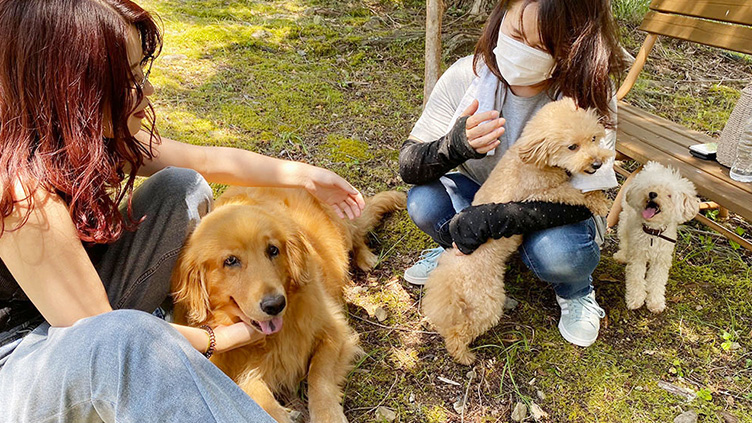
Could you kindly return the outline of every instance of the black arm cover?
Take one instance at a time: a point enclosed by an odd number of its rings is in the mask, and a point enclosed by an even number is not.
[[[518,235],[522,235],[540,230],[579,222],[588,218],[592,215],[587,207],[537,201],[529,202],[491,203],[468,207],[451,219],[449,229],[453,241],[461,252],[469,255],[490,238],[496,239]]]
[[[470,159],[478,159],[486,156],[482,153],[477,153],[469,144],[466,137],[466,125],[467,117],[461,117],[455,124],[450,133],[432,142],[421,142],[409,140],[404,143],[401,148],[399,158],[400,175],[405,183],[416,184],[424,184],[438,179],[452,169]]]

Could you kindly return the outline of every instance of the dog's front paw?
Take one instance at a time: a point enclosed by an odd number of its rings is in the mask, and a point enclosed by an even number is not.
[[[469,349],[465,348],[464,350],[454,351],[449,351],[454,360],[460,364],[466,365],[470,365],[474,362],[476,358],[476,354],[470,351]]]
[[[626,250],[620,249],[619,251],[613,254],[613,259],[621,263],[627,263],[627,255],[625,251]]]
[[[476,357],[475,353],[470,351],[468,343],[458,339],[453,339],[449,336],[445,341],[446,347],[449,353],[455,361],[461,364],[466,365],[470,365],[475,361]]]
[[[270,410],[264,410],[278,423],[293,423],[291,416],[291,410],[289,410],[280,406],[281,407]]]
[[[665,298],[655,299],[648,298],[646,301],[646,305],[649,311],[653,313],[660,313],[665,310],[666,306],[665,302]]]
[[[646,296],[646,292],[643,291],[631,292],[628,290],[625,297],[627,308],[633,310],[639,309],[645,302]]]
[[[373,269],[376,265],[378,263],[379,257],[371,251],[366,248],[362,248],[357,250],[356,263],[357,267],[363,271],[367,272]]]
[[[605,216],[609,213],[611,206],[611,202],[608,198],[603,191],[591,191],[585,194],[585,196],[587,203],[586,205],[593,214],[597,216]]]
[[[314,411],[312,408],[310,411],[310,419],[311,423],[348,423],[348,420],[344,413],[341,404],[335,404],[337,405],[326,408],[324,408]]]

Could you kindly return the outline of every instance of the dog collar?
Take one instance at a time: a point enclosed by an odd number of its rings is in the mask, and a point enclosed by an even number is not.
[[[647,225],[643,223],[642,226],[643,231],[649,235],[658,237],[668,241],[672,243],[676,243],[677,241],[664,235],[663,234],[664,230],[656,229],[648,227]],[[651,243],[652,245],[652,241],[651,239]]]

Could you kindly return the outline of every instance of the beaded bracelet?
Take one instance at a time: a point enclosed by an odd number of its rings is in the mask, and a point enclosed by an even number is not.
[[[207,349],[204,355],[207,359],[211,357],[215,351],[216,346],[216,342],[215,335],[213,329],[207,325],[203,325],[199,327],[206,331],[209,337],[209,341]]]

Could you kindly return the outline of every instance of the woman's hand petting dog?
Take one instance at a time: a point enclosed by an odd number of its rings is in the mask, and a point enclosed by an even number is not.
[[[360,216],[365,206],[365,202],[361,193],[345,180],[332,171],[316,167],[311,166],[307,173],[303,185],[307,191],[323,203],[331,206],[340,219],[346,217],[351,220]]]

